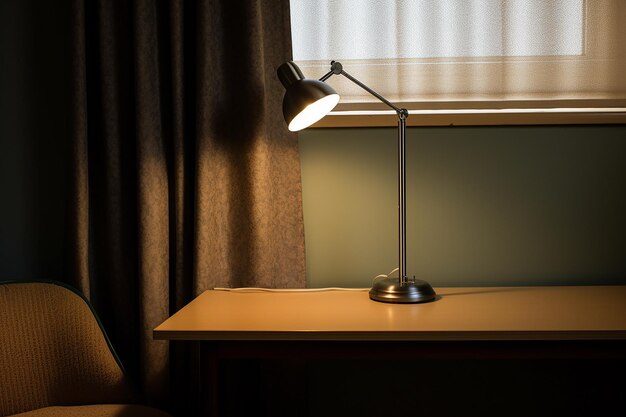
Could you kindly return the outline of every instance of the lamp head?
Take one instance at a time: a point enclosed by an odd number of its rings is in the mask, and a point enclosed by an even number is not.
[[[280,66],[277,71],[278,77],[286,90],[283,102],[283,114],[290,131],[299,131],[313,124],[322,118],[336,106],[339,100],[339,96],[334,89],[324,82],[305,78],[298,66],[293,61],[288,61]]]

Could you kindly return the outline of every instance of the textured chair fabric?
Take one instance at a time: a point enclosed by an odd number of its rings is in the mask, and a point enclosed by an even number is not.
[[[47,407],[32,411],[15,415],[10,417],[171,417],[167,414],[155,409],[137,405],[128,405],[109,404],[105,405],[70,406],[66,407]]]
[[[130,416],[129,410],[137,410],[136,416],[162,416],[167,415],[153,410],[151,415],[146,407],[114,405],[91,406],[95,404],[120,404],[133,402],[133,391],[98,322],[86,301],[70,289],[53,283],[0,283],[0,417],[17,414],[25,416]],[[58,407],[57,406],[80,406],[84,407]]]

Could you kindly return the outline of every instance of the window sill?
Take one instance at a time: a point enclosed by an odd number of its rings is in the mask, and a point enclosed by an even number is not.
[[[407,120],[407,126],[478,126],[501,125],[550,125],[573,124],[626,124],[626,107],[608,107],[606,108],[555,108],[545,109],[522,108],[500,109],[464,109],[442,110],[409,110],[409,116]],[[396,126],[398,119],[395,112],[391,110],[369,110],[365,111],[341,110],[332,112],[311,127],[316,128],[361,127],[383,127]]]

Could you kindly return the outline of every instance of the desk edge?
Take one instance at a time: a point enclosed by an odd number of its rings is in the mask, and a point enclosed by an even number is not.
[[[291,340],[312,341],[478,341],[535,340],[539,341],[562,340],[626,340],[626,330],[598,330],[588,331],[584,330],[552,331],[454,331],[394,332],[383,331],[377,332],[335,332],[291,331],[287,332],[275,331],[181,331],[158,330],[154,329],[153,334],[154,340],[225,341],[287,341]]]

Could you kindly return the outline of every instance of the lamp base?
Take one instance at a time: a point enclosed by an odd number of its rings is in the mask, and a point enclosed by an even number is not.
[[[381,302],[392,303],[420,303],[432,301],[436,298],[436,294],[430,284],[425,281],[419,280],[411,280],[405,283],[401,284],[398,278],[384,278],[375,282],[369,293],[370,299]]]

